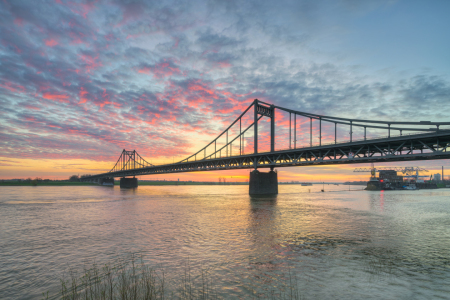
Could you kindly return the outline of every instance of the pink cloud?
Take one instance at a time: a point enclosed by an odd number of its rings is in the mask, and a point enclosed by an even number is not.
[[[44,93],[42,96],[44,99],[61,102],[66,103],[70,102],[69,101],[68,99],[69,97],[68,95],[53,93]]]
[[[26,121],[35,122],[36,120],[34,117],[28,116],[29,117],[25,117],[25,119]]]
[[[69,2],[68,6],[71,7],[71,11],[74,13],[79,15],[86,19],[87,18],[87,14],[96,8],[95,5],[98,1],[92,1],[94,2],[83,3],[79,3]]]
[[[53,47],[59,44],[58,43],[55,39],[47,39],[46,41],[45,39],[45,44],[50,47]]]
[[[219,62],[215,64],[220,68],[228,68],[233,66],[228,62],[226,61],[222,62]]]
[[[86,36],[84,33],[80,32],[69,32],[69,35],[72,39],[71,43],[74,44],[80,44],[85,43],[84,38],[85,40]],[[68,24],[73,27],[76,25],[72,22]]]
[[[10,91],[15,93],[19,92],[23,92],[25,91],[25,87],[22,86],[14,83],[8,82],[3,83],[5,84],[0,83],[0,87],[4,88]]]
[[[168,62],[165,61],[163,62],[155,64],[153,67],[144,67],[138,70],[138,73],[149,74],[153,74],[154,77],[160,79],[174,75],[181,75],[181,73],[180,69],[174,66],[173,66]]]
[[[89,93],[82,87],[81,86],[79,94],[79,98],[80,100],[78,104],[81,104],[86,102],[87,100],[86,95]]]
[[[115,26],[119,26],[119,27],[124,25],[131,20],[138,20],[142,13],[143,12],[142,5],[137,3],[132,3],[134,4],[128,4],[124,6],[123,7],[122,21]]]
[[[41,110],[41,108],[39,108],[39,107],[28,104],[27,104],[23,106],[25,107],[25,108],[33,110]]]
[[[23,19],[19,18],[15,18],[14,23],[15,25],[19,26],[23,26]]]
[[[103,65],[99,62],[98,61],[99,57],[98,53],[95,57],[91,55],[87,54],[81,54],[83,55],[79,55],[80,59],[82,60],[85,65],[85,69],[87,73],[91,73],[91,71],[96,69]]]

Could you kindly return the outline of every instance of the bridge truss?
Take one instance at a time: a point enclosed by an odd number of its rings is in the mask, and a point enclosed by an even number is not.
[[[253,103],[227,128],[216,138],[204,147],[192,155],[176,163],[154,166],[147,162],[134,151],[123,151],[114,168],[109,172],[84,178],[88,180],[96,178],[133,176],[185,172],[240,169],[248,169],[314,165],[382,162],[412,160],[444,159],[450,157],[450,128],[446,128],[450,122],[432,122],[428,121],[414,122],[403,122],[351,119],[320,115],[297,111],[269,104],[256,99]],[[275,150],[275,115],[276,109],[289,114],[289,145],[288,149]],[[270,118],[270,152],[258,152],[258,121],[264,117]],[[297,146],[298,135],[296,122],[298,117],[309,118],[309,146]],[[322,123],[334,124],[334,142],[326,144],[322,142]],[[338,141],[337,124],[349,126],[349,139]],[[253,153],[244,153],[245,134],[253,134]],[[387,136],[367,139],[367,130],[386,130]],[[313,144],[313,120],[319,123],[318,145]],[[359,140],[353,138],[353,127],[364,128],[364,138]],[[252,123],[246,126],[241,125],[249,120],[244,117],[253,108]],[[239,124],[239,133],[230,138],[231,128]],[[219,138],[226,138],[225,144],[219,146]],[[231,152],[237,144],[239,152]],[[392,135],[392,131],[398,131],[399,135]]]

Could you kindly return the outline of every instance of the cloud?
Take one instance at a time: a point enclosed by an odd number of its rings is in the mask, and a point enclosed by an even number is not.
[[[413,72],[371,72],[371,66],[351,64],[347,53],[338,53],[322,41],[336,41],[349,35],[351,22],[382,7],[389,7],[389,1],[372,4],[338,1],[334,3],[305,1],[272,3],[268,1],[197,1],[186,3],[167,1],[45,1],[41,3],[5,0],[0,2],[0,106],[0,146],[5,157],[50,158],[106,160],[113,162],[122,149],[135,149],[144,157],[162,161],[172,156],[182,159],[200,149],[230,124],[256,98],[291,109],[334,116],[370,119],[448,121],[450,114],[450,84],[447,76],[428,70],[417,69]],[[288,117],[280,115],[278,132],[286,139]],[[268,146],[267,133],[262,133],[262,146]],[[309,126],[307,120],[298,120],[298,126]],[[309,138],[298,136],[299,141],[307,142]],[[324,128],[324,135],[330,135],[330,128]],[[262,124],[261,130],[267,130],[267,124]],[[286,145],[286,141],[280,141],[279,145]]]

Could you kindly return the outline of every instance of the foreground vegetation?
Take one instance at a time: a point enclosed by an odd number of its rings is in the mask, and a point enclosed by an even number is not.
[[[201,269],[194,277],[188,264],[185,267],[184,273],[171,281],[167,280],[163,270],[158,271],[150,267],[143,262],[142,258],[137,260],[132,256],[128,262],[123,261],[114,265],[105,264],[102,268],[95,264],[89,269],[85,268],[81,277],[74,271],[69,272],[69,278],[61,278],[61,288],[58,294],[50,296],[48,292],[43,294],[43,300],[56,299],[70,300],[85,299],[134,299],[200,299],[204,300],[211,299],[223,299],[219,292],[218,282],[213,281],[208,271]],[[272,289],[263,294],[254,292],[242,296],[252,299],[301,299],[296,283],[291,277],[285,289]]]

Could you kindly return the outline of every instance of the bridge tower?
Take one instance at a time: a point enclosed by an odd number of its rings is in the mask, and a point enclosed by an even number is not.
[[[257,163],[255,163],[255,169],[249,173],[250,178],[249,183],[249,195],[271,195],[278,194],[278,185],[277,174],[274,170],[274,166],[270,166],[270,172],[261,172],[257,170]],[[270,130],[270,151],[271,153],[275,152],[275,109],[274,105],[267,106],[263,105],[260,105],[258,99],[255,99],[253,104],[254,106],[254,154],[258,154],[258,120],[260,119],[259,115],[269,117],[271,121]]]

